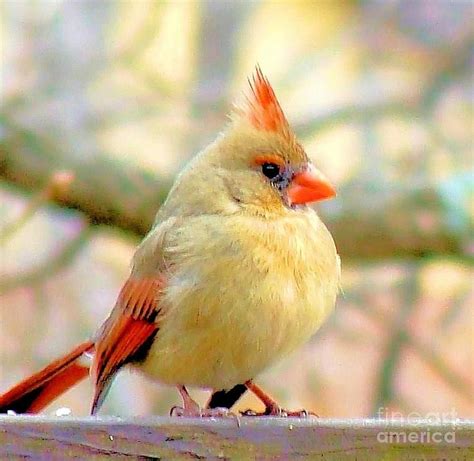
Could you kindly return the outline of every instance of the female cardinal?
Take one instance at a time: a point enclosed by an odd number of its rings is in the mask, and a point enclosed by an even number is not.
[[[314,167],[291,129],[268,81],[258,67],[250,83],[251,90],[244,104],[234,110],[229,126],[214,142],[195,157],[178,177],[165,202],[158,212],[153,227],[133,256],[131,273],[124,285],[110,315],[92,339],[76,347],[73,351],[17,385],[0,397],[0,411],[37,412],[59,395],[87,376],[90,369],[79,360],[84,353],[93,354],[91,373],[95,386],[91,414],[97,412],[117,371],[126,365],[139,369],[152,379],[177,386],[183,400],[183,407],[175,407],[174,414],[200,416],[216,414],[217,407],[230,407],[247,388],[265,403],[265,415],[300,414],[285,411],[252,381],[261,371],[308,340],[333,309],[339,284],[340,264],[332,237],[309,203],[332,197],[336,194],[328,180]],[[187,392],[185,385],[214,389],[206,409],[200,409]]]

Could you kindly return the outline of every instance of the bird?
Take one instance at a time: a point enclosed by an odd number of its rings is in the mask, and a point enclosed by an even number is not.
[[[177,177],[165,201],[158,211],[151,229],[134,253],[129,276],[123,285],[111,313],[92,337],[0,396],[0,412],[38,413],[60,395],[90,374],[94,384],[91,415],[98,412],[118,371],[125,367],[137,370],[158,383],[175,386],[182,398],[182,406],[172,407],[171,415],[200,417],[222,415],[248,390],[263,402],[265,410],[259,413],[248,410],[251,415],[300,416],[306,412],[285,410],[254,381],[260,373],[307,342],[333,311],[340,285],[341,264],[333,238],[311,204],[336,196],[335,188],[310,159],[289,123],[268,79],[258,65],[248,80],[249,85],[244,97],[234,105],[225,128],[212,143],[192,158]],[[188,386],[212,390],[208,403],[202,409],[189,395]],[[84,354],[93,357],[90,364],[83,363]]]

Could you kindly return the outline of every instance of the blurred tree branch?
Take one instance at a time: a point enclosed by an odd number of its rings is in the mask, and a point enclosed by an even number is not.
[[[42,282],[52,276],[71,263],[81,249],[86,245],[89,240],[91,235],[91,228],[86,224],[71,240],[64,245],[57,254],[51,256],[42,263],[37,265],[26,271],[21,273],[16,273],[11,275],[7,274],[2,275],[0,282],[0,295],[20,287],[33,286],[38,282]]]
[[[81,210],[91,222],[109,224],[142,236],[149,230],[155,213],[167,194],[171,180],[132,162],[119,161],[102,152],[94,140],[94,128],[97,124],[117,120],[116,106],[95,108],[88,96],[89,84],[102,72],[110,72],[108,64],[137,63],[137,58],[152,40],[155,24],[161,12],[162,5],[150,5],[144,21],[125,48],[112,55],[104,40],[113,10],[112,4],[90,2],[85,4],[65,3],[62,7],[58,22],[43,28],[28,43],[30,66],[41,77],[32,88],[23,88],[23,95],[11,94],[5,99],[0,117],[0,178],[33,192],[41,191],[52,172],[62,169],[71,171],[76,179],[65,194],[53,199],[59,204]],[[446,191],[433,183],[420,185],[407,180],[404,186],[377,182],[377,175],[371,175],[355,184],[348,184],[339,190],[340,199],[326,205],[321,209],[343,257],[419,256],[432,253],[459,254],[467,247],[470,231],[462,215],[462,226],[455,227],[448,224],[463,213],[456,206],[458,195],[446,205]],[[242,3],[221,8],[219,2],[209,0],[204,2],[200,11],[203,27],[200,33],[199,55],[196,61],[197,87],[191,96],[191,111],[199,115],[200,127],[209,107],[216,107],[229,84],[235,60],[239,32],[255,6]],[[432,72],[432,78],[421,92],[419,100],[395,102],[378,99],[364,106],[351,105],[301,121],[295,128],[299,136],[313,135],[331,126],[352,122],[369,125],[384,116],[431,119],[433,107],[440,96],[439,88],[448,85],[454,77],[469,73],[472,39],[470,27],[457,38],[454,49],[435,50],[441,56]],[[157,100],[149,104],[140,99],[140,103],[127,106],[127,121],[156,112],[160,105]],[[183,152],[202,144],[210,134],[206,128],[182,137]],[[150,88],[161,97],[167,91],[158,72],[149,79],[141,68],[133,74],[146,77]],[[81,35],[65,42],[62,33],[55,33],[57,26],[63,30],[81,30]],[[218,11],[219,22],[213,21]]]
[[[55,199],[56,203],[82,211],[93,224],[109,224],[142,236],[150,229],[156,211],[168,193],[170,181],[147,169],[112,159],[102,152],[96,152],[84,158],[68,155],[50,139],[14,123],[4,115],[0,115],[4,131],[0,144],[0,177],[29,191],[37,191],[43,187],[53,171],[59,168],[71,171],[76,178],[65,194]],[[403,256],[419,256],[436,252],[452,254],[461,252],[467,237],[463,233],[445,226],[444,206],[438,191],[435,187],[406,187],[395,190],[374,191],[369,184],[349,187],[339,192],[344,199],[329,206],[323,214],[334,236],[342,256],[370,258],[396,255]]]
[[[67,189],[74,179],[73,175],[68,172],[60,171],[52,175],[43,189],[38,191],[38,193],[32,197],[28,204],[17,219],[4,225],[0,229],[0,244],[5,244],[18,230],[22,228],[39,209],[48,202],[62,195]]]
[[[68,155],[59,148],[52,140],[24,128],[12,122],[0,114],[0,121],[6,130],[0,144],[0,177],[31,191],[42,189],[53,171],[61,169],[73,172],[75,179],[66,192],[55,199],[56,203],[80,210],[85,213],[92,224],[110,224],[131,232],[142,235],[148,230],[153,220],[153,214],[165,197],[170,185],[168,181],[149,171],[129,163],[120,162],[100,152],[93,153],[86,158]]]

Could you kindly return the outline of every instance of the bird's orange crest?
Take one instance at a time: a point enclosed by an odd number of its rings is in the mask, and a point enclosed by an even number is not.
[[[288,123],[274,92],[268,80],[263,74],[259,66],[257,66],[254,75],[249,81],[251,92],[246,101],[246,107],[238,111],[247,118],[255,128],[267,131],[279,132],[286,135],[289,131]]]

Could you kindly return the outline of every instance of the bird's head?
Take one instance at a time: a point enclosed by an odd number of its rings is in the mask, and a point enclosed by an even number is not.
[[[335,190],[329,181],[311,162],[289,125],[269,82],[258,67],[250,83],[250,91],[244,103],[236,108],[232,115],[232,122],[229,128],[218,140],[213,160],[219,170],[233,200],[244,206],[256,206],[268,209],[295,207],[330,198],[335,195]]]
[[[240,209],[254,214],[287,213],[290,209],[333,197],[336,191],[329,181],[312,163],[290,127],[272,88],[258,66],[250,82],[250,90],[243,104],[237,105],[231,115],[231,122],[225,131],[191,163],[185,174],[187,187],[197,210],[205,208],[210,212],[231,213]]]

